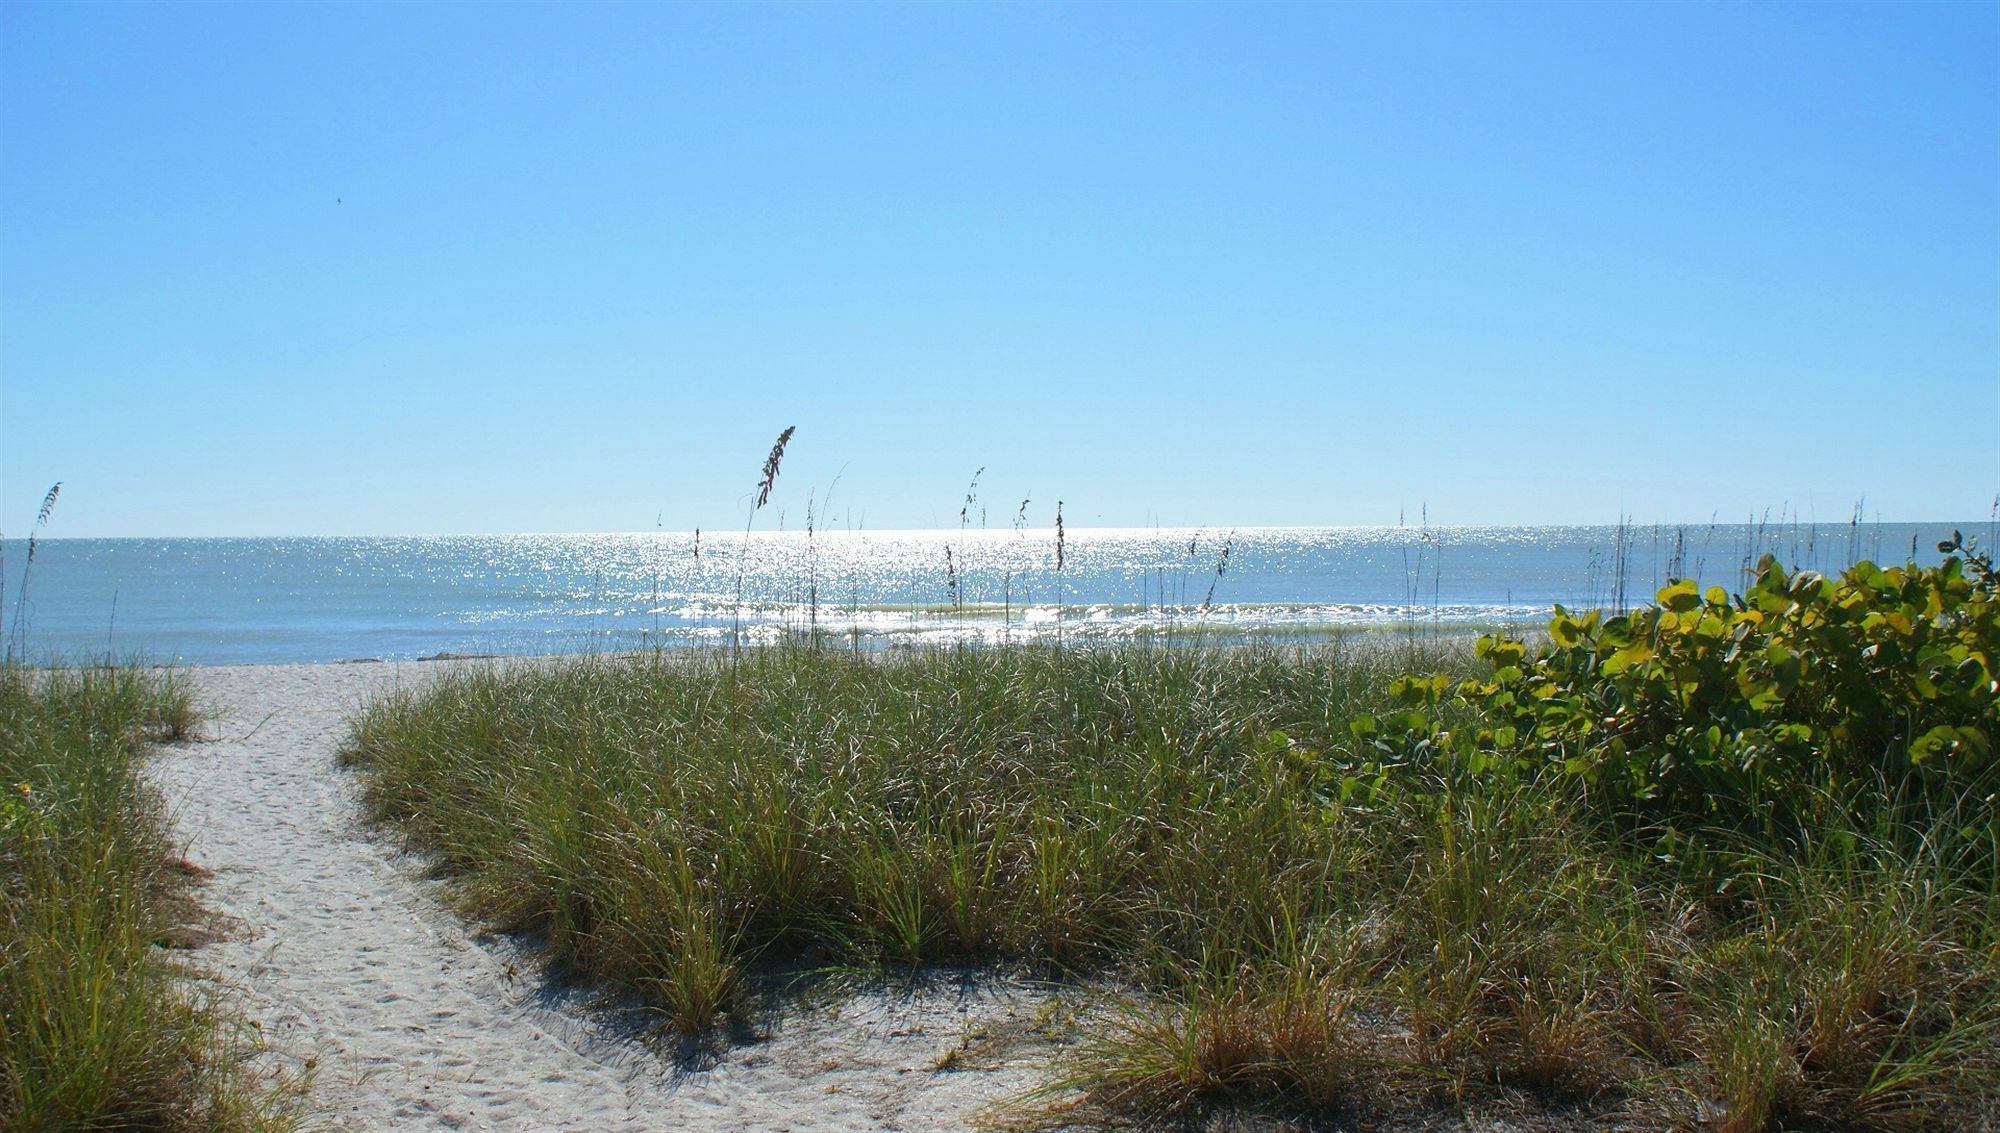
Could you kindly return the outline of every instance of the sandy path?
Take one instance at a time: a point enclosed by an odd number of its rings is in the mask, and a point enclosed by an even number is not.
[[[923,991],[871,989],[757,1021],[763,1040],[730,1047],[703,1069],[681,1066],[640,1041],[633,1013],[586,1009],[581,993],[548,986],[509,941],[480,940],[438,904],[437,885],[418,876],[422,864],[362,827],[355,783],[335,762],[345,714],[369,694],[426,680],[433,664],[209,667],[194,674],[211,741],[167,749],[149,765],[175,812],[176,830],[190,860],[214,872],[202,900],[231,921],[231,932],[196,955],[231,984],[283,1059],[315,1062],[312,1110],[332,1129],[590,1130],[611,1128],[772,1130],[959,1129],[977,1112],[1033,1083],[1048,1041],[1035,1023],[1049,1001],[1033,992],[978,980],[933,979]]]

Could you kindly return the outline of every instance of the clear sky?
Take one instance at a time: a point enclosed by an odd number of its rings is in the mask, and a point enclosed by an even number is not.
[[[952,526],[974,469],[996,527],[1030,494],[1029,520],[1046,526],[1060,497],[1071,525],[1393,523],[1404,509],[1447,523],[1702,521],[1776,508],[1843,521],[1859,499],[1884,520],[1985,518],[2000,487],[2000,15],[1996,4],[1144,5],[44,5],[0,4],[0,529],[23,535],[49,482],[66,483],[50,535],[584,531],[739,526],[764,453],[784,425],[799,427],[772,504],[792,527],[832,489],[828,526]]]

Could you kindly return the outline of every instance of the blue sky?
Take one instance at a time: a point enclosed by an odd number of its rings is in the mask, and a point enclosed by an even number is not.
[[[1985,518],[2000,487],[2000,15],[1995,4],[1723,5],[57,5],[0,5],[0,528],[21,535],[48,483],[66,483],[51,535],[481,532],[726,528],[741,523],[762,455],[784,425],[799,427],[773,502],[791,527],[832,489],[828,526],[950,526],[975,468],[997,524],[1031,494],[1030,520],[1110,525],[1392,523],[1403,510],[1448,523],[1707,521],[1772,508],[1843,521],[1859,499],[1884,520]]]

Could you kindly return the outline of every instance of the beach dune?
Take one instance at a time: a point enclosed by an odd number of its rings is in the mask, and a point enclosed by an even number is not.
[[[914,983],[790,1001],[755,1021],[752,1036],[693,1052],[648,1041],[650,1017],[637,1006],[593,1003],[589,992],[545,979],[521,941],[485,936],[444,908],[440,882],[424,878],[424,862],[364,823],[355,780],[336,763],[346,714],[369,696],[426,681],[448,662],[423,664],[236,666],[192,669],[198,702],[208,714],[202,741],[163,749],[149,765],[173,812],[177,838],[190,862],[212,873],[200,896],[223,920],[222,935],[193,954],[231,989],[271,1046],[263,1056],[271,1072],[311,1070],[310,1125],[338,1129],[588,1130],[610,1128],[772,1130],[953,1129],[1034,1083],[1047,1053],[1047,996],[976,973],[935,974]]]

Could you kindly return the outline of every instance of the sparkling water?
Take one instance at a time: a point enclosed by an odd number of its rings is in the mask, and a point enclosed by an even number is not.
[[[15,653],[35,659],[116,656],[202,664],[420,658],[445,653],[547,653],[776,640],[792,634],[870,650],[917,643],[1136,640],[1171,642],[1315,641],[1354,630],[1538,625],[1554,604],[1615,607],[1644,601],[1669,578],[1687,576],[1735,587],[1745,567],[1769,550],[1792,565],[1835,572],[1857,559],[1936,562],[1935,544],[1958,526],[1990,543],[1989,522],[1958,524],[1746,524],[1675,527],[1395,527],[1067,530],[1059,552],[1053,530],[1014,529],[790,533],[658,533],[358,538],[42,539],[22,598],[23,540],[6,540],[0,630]]]

